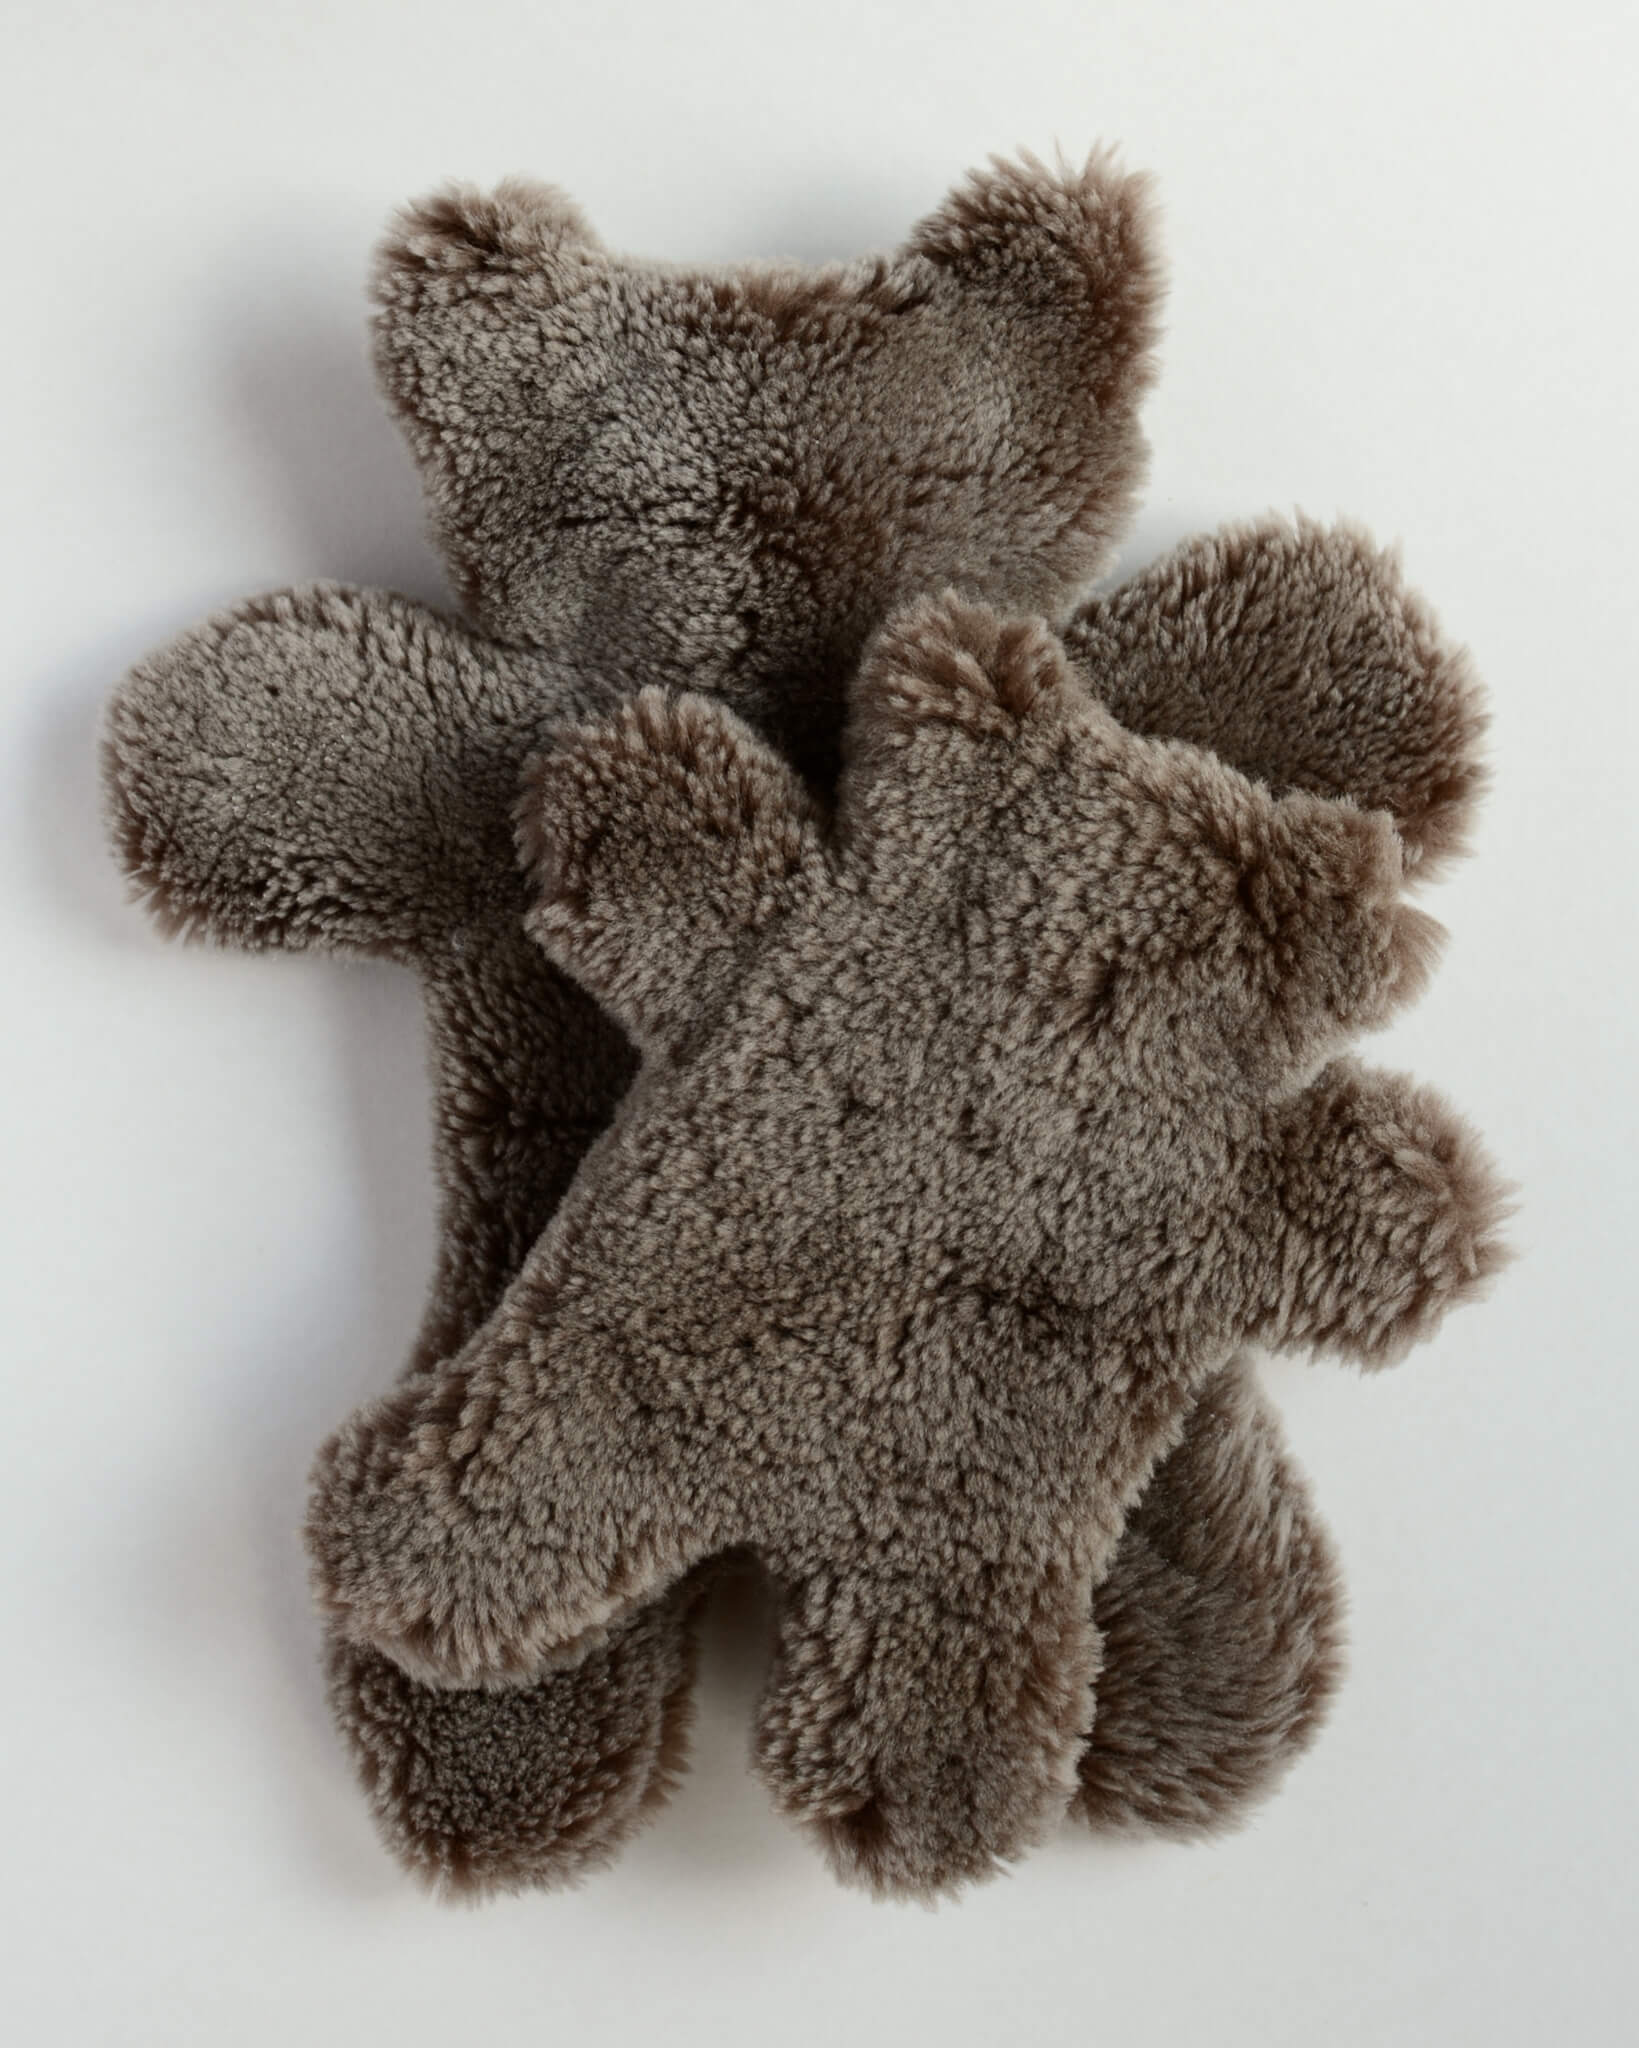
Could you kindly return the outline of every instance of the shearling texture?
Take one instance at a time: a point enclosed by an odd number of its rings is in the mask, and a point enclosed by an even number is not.
[[[514,179],[488,194],[460,187],[407,209],[376,266],[375,358],[380,386],[402,422],[422,473],[438,539],[468,613],[498,638],[550,648],[581,671],[739,697],[773,678],[801,676],[803,686],[762,707],[777,745],[806,772],[833,773],[843,686],[867,637],[895,603],[951,579],[1002,604],[1063,615],[1123,528],[1143,472],[1137,405],[1150,380],[1160,286],[1147,184],[1098,153],[1080,170],[999,161],[955,190],[894,255],[819,270],[761,265],[696,271],[633,261],[606,251],[572,202],[554,188]]]
[[[227,615],[128,681],[108,723],[107,784],[122,857],[164,926],[230,943],[381,953],[425,968],[443,1210],[438,1271],[409,1371],[449,1355],[480,1321],[541,1227],[632,1072],[626,1041],[522,939],[508,818],[519,762],[552,723],[628,687],[628,671],[717,688],[822,774],[835,759],[839,686],[864,634],[899,596],[951,576],[1007,601],[1061,606],[1100,563],[1128,514],[1144,462],[1136,408],[1151,379],[1160,282],[1147,185],[1100,154],[1079,169],[1001,163],[968,179],[892,258],[815,271],[762,265],[695,273],[610,256],[561,193],[515,180],[491,196],[453,191],[408,209],[381,250],[375,282],[379,380],[419,459],[450,571],[470,607],[497,633],[536,647],[527,661],[414,605],[325,589],[281,593]],[[620,1839],[670,1786],[687,1727],[688,1600],[525,1701],[461,1702],[405,1685],[396,1669],[337,1639],[326,1650],[332,1703],[390,1846],[440,1889],[470,1892],[573,1875]]]
[[[510,849],[510,810],[522,761],[562,717],[606,699],[547,658],[513,653],[407,601],[319,587],[243,605],[136,670],[111,705],[104,761],[123,863],[168,927],[229,943],[382,953],[419,967],[427,988],[443,1213],[441,1259],[412,1373],[456,1351],[497,1301],[628,1082],[634,1061],[624,1036],[522,936],[524,897]],[[1341,1605],[1329,1545],[1244,1361],[1235,1362],[1153,1479],[1094,1601],[1106,1648],[1093,1733],[1082,1758],[1082,1804],[1090,1819],[1188,1827],[1231,1819],[1270,1785],[1313,1732],[1338,1671]],[[1479,707],[1463,658],[1442,642],[1392,562],[1354,533],[1268,523],[1191,543],[1076,619],[1071,639],[1110,650],[1096,678],[1128,721],[1229,746],[1282,788],[1313,774],[1399,816],[1408,858],[1457,839],[1476,777]],[[470,1893],[569,1878],[607,1853],[663,1796],[681,1751],[687,1697],[689,1597],[682,1596],[565,1672],[508,1694],[427,1689],[370,1649],[331,1637],[331,1697],[386,1840],[409,1869],[440,1889]]]
[[[1274,1410],[1258,1387],[1248,1358],[1241,1356],[1207,1382],[1174,1450],[1164,1458],[1125,1522],[1111,1569],[1095,1589],[1094,1614],[1103,1645],[1093,1730],[1081,1757],[1071,1813],[1098,1829],[1208,1833],[1245,1814],[1280,1778],[1319,1726],[1341,1676],[1343,1594],[1332,1546],[1310,1500],[1307,1481],[1284,1448]]]
[[[1300,793],[1279,799],[1199,749],[1130,735],[1080,682],[1049,632],[951,599],[917,605],[886,630],[860,677],[832,824],[787,765],[716,703],[652,691],[544,757],[521,810],[525,849],[542,887],[531,930],[625,1025],[645,1054],[639,1078],[499,1307],[456,1360],[354,1418],[320,1455],[307,1531],[318,1591],[340,1629],[435,1682],[517,1683],[729,1549],[750,1547],[779,1589],[778,1647],[759,1716],[758,1762],[781,1804],[821,1833],[840,1872],[882,1891],[938,1891],[984,1875],[1042,1834],[1074,1789],[1097,1650],[1091,1603],[1130,1504],[1224,1354],[1250,1339],[1390,1363],[1495,1270],[1502,1192],[1474,1138],[1435,1095],[1336,1056],[1350,1034],[1382,1024],[1424,979],[1438,927],[1402,902],[1403,848],[1390,816]]]

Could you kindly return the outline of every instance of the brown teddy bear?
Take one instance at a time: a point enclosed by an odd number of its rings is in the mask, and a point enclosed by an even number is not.
[[[883,1890],[936,1891],[985,1874],[1057,1819],[1074,1785],[1098,1654],[1091,1604],[1132,1500],[1221,1360],[1245,1341],[1331,1350],[1373,1367],[1394,1361],[1498,1266],[1501,1189],[1472,1137],[1436,1095],[1337,1056],[1418,991],[1439,929],[1403,902],[1404,848],[1391,816],[1300,792],[1278,798],[1199,748],[1133,736],[1098,701],[1047,629],[949,599],[916,605],[886,628],[857,682],[834,815],[827,817],[786,761],[713,701],[653,691],[556,745],[534,773],[521,824],[541,893],[531,931],[628,1029],[644,1055],[640,1076],[495,1312],[452,1362],[356,1417],[321,1455],[307,1535],[331,1619],[423,1679],[463,1685],[525,1682],[731,1549],[750,1549],[778,1587],[777,1651],[759,1719],[758,1763],[783,1807],[820,1829],[841,1872]]]
[[[433,1058],[443,1246],[411,1375],[453,1356],[500,1298],[631,1079],[635,1059],[622,1033],[526,939],[509,820],[521,764],[563,718],[608,708],[653,674],[719,694],[827,787],[836,759],[843,679],[867,630],[898,600],[950,577],[1002,605],[1061,612],[1121,528],[1142,461],[1135,410],[1148,378],[1158,276],[1143,185],[1096,159],[1079,174],[1003,165],[957,192],[893,260],[824,273],[656,271],[604,255],[564,200],[533,187],[414,208],[386,247],[376,283],[378,364],[424,466],[440,532],[469,604],[506,642],[400,598],[316,586],[241,605],[138,668],[110,707],[105,768],[120,857],[166,926],[231,944],[387,955],[424,976]],[[1338,1666],[1339,1597],[1329,1544],[1244,1359],[1214,1378],[1132,1515],[1093,1605],[1105,1652],[1077,1801],[1091,1821],[1197,1827],[1232,1815],[1269,1785],[1317,1725]],[[1479,712],[1465,670],[1387,560],[1353,534],[1267,525],[1188,546],[1074,620],[1069,641],[1132,726],[1197,739],[1267,780],[1389,808],[1426,867],[1458,837],[1475,785]],[[388,1841],[419,1875],[460,1891],[558,1880],[608,1852],[667,1792],[687,1734],[694,1579],[565,1670],[510,1692],[433,1690],[339,1635],[329,1647],[332,1700]],[[687,446],[665,491],[628,490],[626,403],[649,406],[645,465]]]

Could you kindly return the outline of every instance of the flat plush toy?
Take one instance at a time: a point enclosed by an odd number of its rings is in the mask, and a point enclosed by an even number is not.
[[[572,696],[556,666],[504,650],[405,600],[318,588],[243,607],[136,671],[112,708],[107,769],[125,859],[168,922],[237,942],[383,951],[421,967],[428,985],[444,1185],[444,1259],[412,1374],[450,1353],[480,1324],[619,1098],[633,1064],[624,1037],[521,936],[523,897],[510,851],[508,782]],[[1077,617],[1068,637],[1128,723],[1213,744],[1279,788],[1306,787],[1392,810],[1425,875],[1457,840],[1476,783],[1479,718],[1464,662],[1447,648],[1390,561],[1350,533],[1270,526],[1193,543]],[[1332,1553],[1245,1360],[1212,1381],[1130,1520],[1093,1607],[1105,1646],[1093,1735],[1081,1758],[1078,1806],[1096,1824],[1204,1825],[1230,1816],[1271,1783],[1313,1730],[1334,1681],[1341,1617]],[[427,1881],[464,1892],[562,1880],[606,1853],[658,1804],[675,1776],[686,1731],[695,1589],[688,1585],[623,1626],[573,1670],[509,1692],[431,1690],[370,1649],[331,1638],[331,1693],[388,1843]]]
[[[1207,1376],[1244,1340],[1331,1349],[1375,1367],[1394,1360],[1497,1264],[1498,1185],[1473,1140],[1437,1096],[1334,1056],[1418,989],[1438,927],[1402,903],[1403,846],[1390,816],[1299,793],[1279,799],[1201,750],[1132,736],[1097,702],[1046,628],[950,600],[920,603],[890,626],[862,669],[831,823],[787,764],[716,703],[652,691],[544,757],[525,805],[524,832],[542,892],[533,935],[623,1022],[644,1053],[638,1080],[497,1310],[454,1362],[355,1418],[322,1455],[308,1529],[318,1586],[337,1625],[418,1673],[456,1684],[517,1682],[730,1549],[749,1547],[779,1587],[776,1658],[759,1717],[758,1760],[783,1805],[821,1830],[841,1871],[883,1889],[938,1890],[984,1874],[1058,1818],[1074,1785],[1098,1654],[1091,1604],[1131,1501]]]
[[[520,764],[563,716],[606,705],[654,672],[716,690],[824,780],[840,728],[840,682],[867,623],[899,597],[952,577],[1006,604],[1056,609],[1118,528],[1139,467],[1134,408],[1145,381],[1157,280],[1140,189],[1096,164],[1078,178],[1004,167],[955,196],[892,264],[839,273],[654,274],[601,256],[557,197],[519,189],[420,208],[387,249],[379,281],[378,357],[419,450],[468,602],[503,632],[563,636],[540,652],[507,646],[403,599],[323,588],[282,593],[228,613],[134,673],[111,707],[106,770],[121,856],[167,926],[234,944],[386,954],[425,975],[435,1075],[444,1247],[412,1374],[456,1351],[500,1297],[632,1074],[624,1037],[524,939],[509,819]],[[1132,1517],[1094,1605],[1106,1652],[1077,1798],[1092,1821],[1207,1825],[1263,1791],[1313,1729],[1335,1677],[1340,1611],[1330,1548],[1243,1360],[1214,1380]],[[1440,852],[1457,836],[1475,778],[1476,706],[1462,669],[1388,562],[1348,535],[1271,528],[1191,546],[1077,620],[1076,646],[1108,655],[1128,722],[1213,743],[1254,774],[1391,808],[1410,851]],[[463,1891],[560,1879],[605,1853],[663,1798],[682,1755],[688,1699],[694,1581],[611,1633],[573,1669],[509,1693],[432,1691],[371,1650],[332,1638],[332,1698],[390,1845],[429,1881]],[[645,462],[680,439],[692,449],[694,508],[621,488],[618,445],[627,394],[671,377]],[[920,332],[944,354],[892,417],[824,394]],[[650,580],[643,663],[632,672],[621,565],[642,556],[690,570],[675,613],[656,606],[670,570]],[[819,611],[741,596],[822,589],[837,545],[850,548],[855,582]],[[885,316],[882,279],[901,272],[931,283],[926,299]],[[799,432],[811,401],[829,422],[824,436]],[[772,487],[806,463],[796,496]]]

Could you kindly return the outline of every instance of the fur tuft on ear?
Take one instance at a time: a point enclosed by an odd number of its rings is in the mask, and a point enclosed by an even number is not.
[[[1046,716],[1063,691],[1081,698],[1061,644],[1042,620],[1005,619],[949,589],[938,596],[921,599],[898,612],[878,634],[854,683],[847,751],[850,764],[879,747],[895,748],[921,727],[934,723],[953,727],[977,739],[1013,740],[1023,722]]]
[[[1112,150],[1099,149],[1077,171],[1062,155],[1055,171],[1027,152],[1014,161],[994,157],[988,170],[973,172],[913,234],[910,250],[959,275],[965,285],[1021,309],[1054,310],[1057,319],[1078,327],[1092,373],[1085,394],[1098,413],[1134,409],[1153,380],[1165,281],[1159,253],[1158,207],[1152,178],[1120,170]]]
[[[577,204],[557,186],[513,176],[488,193],[470,184],[454,183],[401,209],[378,248],[372,293],[379,307],[394,304],[405,289],[413,290],[440,278],[474,283],[474,273],[527,266],[528,285],[539,303],[543,283],[551,278],[554,259],[571,257],[583,263],[602,254],[602,244]]]
[[[465,609],[492,626],[481,601],[485,590],[507,578],[508,554],[481,526],[480,513],[494,516],[494,476],[513,473],[519,447],[530,439],[519,418],[531,402],[549,414],[557,400],[539,387],[550,358],[541,335],[562,307],[607,276],[610,264],[575,203],[555,187],[514,177],[487,194],[471,186],[452,186],[402,210],[378,249],[372,275],[372,357],[378,386],[429,482],[433,526]]]
[[[1097,149],[1076,169],[1062,154],[1055,170],[1027,151],[1014,160],[993,156],[987,169],[973,171],[911,235],[909,251],[979,279],[1006,271],[1014,278],[1021,267],[1053,274],[1053,290],[1062,290],[1065,277],[1077,278],[1088,297],[1109,309],[1112,347],[1124,336],[1129,359],[1151,348],[1157,338],[1158,310],[1164,287],[1156,252],[1158,211],[1152,178],[1119,169],[1114,150]]]
[[[665,842],[667,852],[681,849],[671,835],[686,817],[689,837],[703,846],[730,842],[746,832],[779,838],[793,862],[799,856],[802,827],[813,815],[813,806],[786,765],[719,706],[699,697],[676,698],[650,687],[626,704],[608,721],[562,733],[559,746],[529,762],[517,814],[520,854],[546,904],[582,902],[605,843],[613,832],[624,834],[628,861],[644,846]]]

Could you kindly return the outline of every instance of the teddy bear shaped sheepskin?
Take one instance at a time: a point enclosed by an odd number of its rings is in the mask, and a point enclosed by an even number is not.
[[[1203,1379],[1241,1342],[1314,1347],[1383,1366],[1478,1288],[1499,1262],[1500,1185],[1471,1135],[1436,1095],[1337,1056],[1417,991],[1439,927],[1402,901],[1403,846],[1389,816],[1301,793],[1279,798],[1199,749],[1129,734],[1079,680],[1048,630],[951,599],[917,604],[887,627],[859,676],[834,815],[828,819],[786,762],[713,701],[652,691],[546,754],[524,800],[523,837],[539,890],[532,935],[624,1024],[644,1053],[639,1077],[495,1312],[454,1360],[356,1417],[321,1454],[307,1531],[317,1583],[334,1624],[434,1682],[512,1684],[658,1596],[714,1555],[749,1547],[778,1587],[777,1651],[759,1717],[758,1759],[781,1804],[820,1831],[841,1873],[884,1891],[936,1892],[983,1875],[1039,1837],[1073,1789],[1097,1658],[1091,1600],[1132,1500]]]
[[[950,577],[1002,604],[1059,613],[1120,532],[1142,463],[1135,408],[1147,382],[1158,280],[1143,186],[1097,158],[1079,173],[1003,164],[956,193],[891,262],[829,271],[659,272],[606,254],[560,194],[518,184],[413,208],[385,247],[377,281],[377,371],[421,461],[447,559],[484,632],[388,595],[312,585],[242,605],[138,668],[111,705],[104,763],[121,860],[166,927],[236,945],[385,954],[425,977],[434,1073],[443,1245],[411,1378],[454,1355],[497,1303],[631,1079],[634,1054],[620,1030],[526,940],[509,820],[520,765],[563,718],[609,708],[652,675],[717,693],[784,748],[820,791],[834,778],[843,677],[867,629],[899,598]],[[1070,646],[1131,725],[1201,740],[1270,782],[1388,807],[1424,874],[1458,844],[1479,779],[1477,694],[1393,563],[1353,533],[1267,524],[1192,544],[1074,619]],[[1245,1359],[1211,1378],[1136,1509],[1093,1600],[1104,1656],[1077,1804],[1090,1821],[1193,1826],[1228,1818],[1271,1783],[1317,1725],[1337,1670],[1341,1607],[1330,1546]],[[434,1690],[361,1642],[331,1635],[331,1699],[390,1846],[440,1888],[471,1892],[572,1877],[653,1812],[677,1776],[686,1734],[699,1574],[527,1689]],[[663,461],[665,488],[628,488]]]

